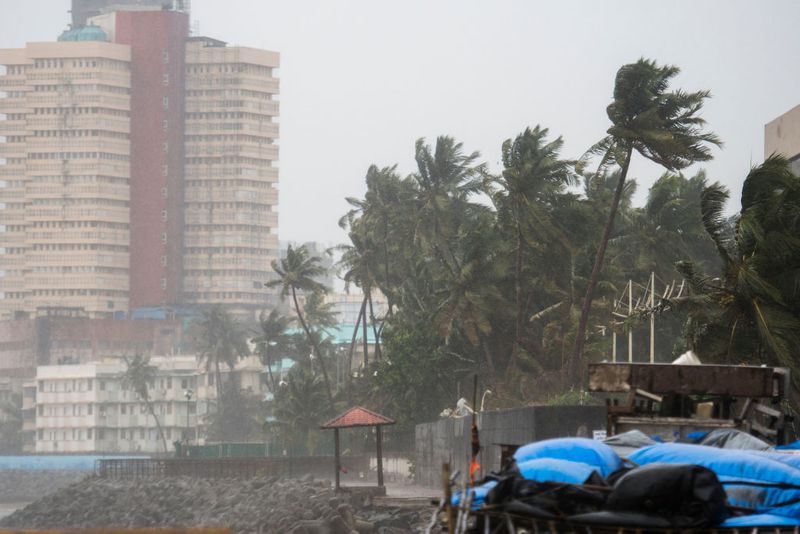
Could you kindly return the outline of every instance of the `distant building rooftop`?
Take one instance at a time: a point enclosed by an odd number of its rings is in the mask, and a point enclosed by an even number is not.
[[[108,41],[108,37],[105,31],[100,27],[90,25],[64,31],[58,38],[58,42],[91,41],[101,41],[106,42]]]

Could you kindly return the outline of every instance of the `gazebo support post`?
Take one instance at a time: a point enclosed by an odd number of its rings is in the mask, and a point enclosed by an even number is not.
[[[380,425],[376,425],[376,443],[377,463],[377,467],[378,487],[384,487],[383,472],[382,444],[382,429]]]
[[[335,448],[334,452],[335,460],[335,491],[340,491],[340,474],[341,470],[340,451],[340,442],[339,429],[334,427],[334,442]]]

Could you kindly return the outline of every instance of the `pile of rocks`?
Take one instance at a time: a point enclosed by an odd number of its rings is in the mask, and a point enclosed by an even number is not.
[[[302,480],[267,477],[244,480],[230,479],[207,480],[181,477],[138,480],[116,480],[91,477],[46,496],[0,521],[0,526],[8,528],[32,528],[191,527],[201,526],[230,528],[237,533],[355,534],[396,534],[416,532],[427,519],[425,511],[401,508],[384,509],[353,502],[346,494],[335,494],[327,481]]]
[[[44,495],[73,484],[87,476],[85,472],[75,471],[51,471],[3,470],[0,474],[0,503],[19,503],[30,502],[40,498]]]

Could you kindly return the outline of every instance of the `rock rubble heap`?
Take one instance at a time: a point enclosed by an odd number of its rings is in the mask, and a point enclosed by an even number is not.
[[[34,501],[49,493],[56,491],[79,481],[87,476],[85,472],[75,471],[56,471],[52,470],[38,471],[14,470],[3,470],[0,474],[0,503],[21,503]]]
[[[0,527],[42,529],[50,528],[211,527],[227,527],[236,533],[355,534],[397,534],[417,532],[430,515],[426,511],[402,508],[381,508],[360,505],[345,494],[335,494],[327,481],[300,480],[265,477],[245,480],[231,479],[207,480],[181,477],[138,480],[116,480],[91,477],[44,497],[0,521]]]

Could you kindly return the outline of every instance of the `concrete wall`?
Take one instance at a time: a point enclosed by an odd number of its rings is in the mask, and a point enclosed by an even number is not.
[[[478,424],[482,448],[479,460],[484,474],[500,469],[500,444],[513,444],[522,445],[530,442],[558,437],[576,436],[591,437],[593,430],[606,430],[606,406],[538,406],[508,410],[479,413]],[[466,473],[470,450],[471,418],[443,419],[435,422],[416,425],[416,484],[435,488],[441,485],[441,470],[443,462],[450,462],[453,470],[460,470],[462,474]]]
[[[782,154],[789,159],[793,161],[793,168],[794,172],[800,172],[800,104],[765,125],[765,157],[770,156],[774,152]]]

